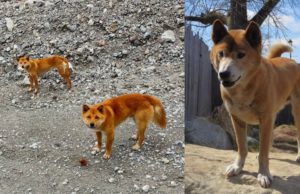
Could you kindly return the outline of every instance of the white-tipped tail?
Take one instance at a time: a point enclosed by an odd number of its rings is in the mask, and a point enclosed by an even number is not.
[[[74,70],[73,65],[69,62],[68,61],[68,65],[71,70]]]

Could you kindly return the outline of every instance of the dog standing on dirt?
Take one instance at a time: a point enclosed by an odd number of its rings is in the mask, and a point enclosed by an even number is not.
[[[38,77],[39,75],[48,71],[53,68],[56,68],[60,74],[66,82],[69,89],[71,89],[72,85],[70,77],[71,73],[71,69],[73,69],[72,64],[68,62],[69,61],[65,58],[61,56],[53,56],[45,58],[36,59],[32,59],[28,57],[24,56],[20,56],[17,60],[18,60],[18,69],[21,70],[28,72],[29,76],[30,86],[28,91],[30,91],[34,90],[34,93],[37,93],[39,89],[38,82]]]
[[[283,52],[290,52],[291,48],[287,45],[279,44],[271,48],[267,58],[261,57],[262,45],[262,39],[261,32],[258,25],[254,22],[250,22],[246,30],[227,30],[219,19],[213,23],[212,38],[214,45],[212,49],[210,57],[214,68],[218,74],[220,82],[221,95],[226,108],[230,115],[235,132],[238,148],[238,155],[235,161],[226,168],[226,176],[233,176],[240,173],[244,165],[248,150],[247,147],[247,138],[246,124],[260,125],[259,134],[260,138],[259,158],[258,182],[263,187],[269,187],[273,178],[269,170],[269,151],[272,140],[272,132],[277,112],[279,112],[287,103],[291,103],[293,115],[298,132],[298,153],[296,161],[300,163],[300,66],[294,60],[280,57]]]
[[[96,132],[97,144],[95,148],[96,152],[101,150],[102,140],[102,133],[106,134],[106,151],[102,158],[109,159],[111,156],[112,148],[112,144],[114,140],[115,128],[129,117],[132,117],[134,120],[137,128],[137,132],[134,137],[137,141],[135,145],[131,148],[135,150],[140,149],[144,141],[145,131],[147,127],[152,121],[156,124],[162,128],[166,128],[166,113],[164,109],[162,104],[158,98],[153,96],[140,94],[126,94],[106,100],[104,102],[94,105],[82,105],[82,118],[84,122],[91,130]]]

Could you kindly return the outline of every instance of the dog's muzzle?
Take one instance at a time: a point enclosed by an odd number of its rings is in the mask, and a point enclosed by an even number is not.
[[[240,75],[236,80],[232,81],[231,78],[231,73],[228,71],[222,71],[224,72],[220,72],[219,75],[219,79],[223,86],[226,87],[232,87],[241,77]]]

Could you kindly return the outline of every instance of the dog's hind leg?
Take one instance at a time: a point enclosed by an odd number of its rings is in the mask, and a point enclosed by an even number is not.
[[[70,88],[71,90],[72,85],[70,77],[71,72],[70,74],[70,69],[66,67],[66,64],[62,64],[64,65],[62,66],[57,67],[59,73],[66,82],[69,90]]]
[[[145,135],[145,131],[148,125],[152,120],[154,116],[154,110],[152,106],[138,111],[137,112],[134,117],[135,117],[136,126],[138,131],[137,132],[137,139],[138,137],[136,144],[131,148],[134,150],[138,150],[142,147],[144,140]]]
[[[237,157],[233,163],[227,167],[225,174],[227,177],[238,175],[241,171],[244,165],[246,157],[248,152],[247,143],[247,134],[246,123],[240,120],[236,117],[232,115],[231,114],[231,119],[235,133],[237,142],[238,149],[238,153]]]
[[[298,154],[296,158],[296,161],[300,163],[300,88],[298,89],[296,89],[296,90],[292,96],[291,95],[292,112],[294,119],[295,125],[297,129],[297,133],[298,149]]]

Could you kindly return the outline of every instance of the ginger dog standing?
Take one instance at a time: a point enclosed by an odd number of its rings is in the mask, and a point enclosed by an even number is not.
[[[70,77],[71,73],[72,65],[68,62],[66,58],[59,56],[53,56],[45,58],[37,59],[32,59],[28,57],[24,56],[20,56],[22,57],[18,57],[18,69],[28,72],[29,76],[30,86],[29,91],[32,91],[34,88],[34,92],[37,93],[39,89],[38,82],[38,77],[39,75],[48,71],[53,68],[56,68],[60,74],[66,82],[69,89],[71,89],[72,85]]]
[[[227,30],[220,20],[216,20],[213,25],[212,38],[214,45],[211,52],[211,60],[220,80],[221,95],[225,106],[231,117],[232,123],[235,131],[238,148],[238,155],[235,161],[227,167],[226,176],[233,176],[238,174],[242,171],[248,151],[247,146],[247,136],[246,125],[249,124],[259,125],[260,147],[258,161],[259,159],[258,182],[263,187],[269,187],[271,183],[272,179],[269,169],[269,150],[272,140],[272,132],[277,112],[281,110],[287,103],[291,103],[296,126],[298,129],[298,155],[295,161],[300,162],[300,66],[294,60],[280,57],[283,52],[290,52],[291,48],[288,45],[278,44],[270,49],[270,53],[267,58],[261,57],[262,43],[262,39],[259,27],[256,23],[250,22],[246,30]]]
[[[135,145],[131,148],[135,150],[140,149],[144,141],[145,131],[147,127],[152,121],[156,124],[162,128],[166,128],[166,114],[162,104],[159,99],[153,96],[148,95],[136,94],[128,94],[116,97],[107,100],[101,103],[94,105],[82,105],[82,117],[85,124],[92,130],[96,132],[97,142],[96,150],[101,150],[102,140],[102,133],[106,134],[106,151],[102,158],[109,159],[111,156],[112,148],[112,144],[114,140],[115,128],[129,117],[132,117],[135,122],[137,129],[136,135],[135,137],[137,141]]]

